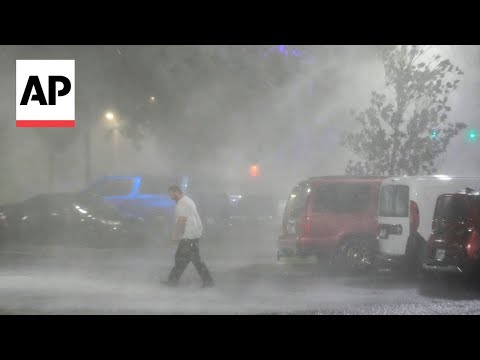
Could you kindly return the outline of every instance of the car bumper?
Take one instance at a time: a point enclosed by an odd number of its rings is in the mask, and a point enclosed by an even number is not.
[[[424,261],[422,265],[423,270],[429,272],[445,273],[458,274],[463,274],[467,275],[471,274],[475,274],[479,272],[479,262],[474,260],[468,259],[467,257],[463,257],[459,259],[458,258],[453,261],[440,261],[430,258]]]
[[[467,253],[465,246],[458,243],[447,243],[430,241],[427,245],[427,249],[426,256],[423,262],[422,266],[425,271],[442,273],[469,274],[477,273],[479,268],[480,261],[477,259],[470,258]],[[443,251],[443,254],[438,254],[439,251]]]
[[[449,273],[453,273],[458,274],[463,273],[463,271],[459,266],[451,265],[442,266],[440,265],[427,264],[423,264],[423,269],[426,271],[430,272]]]

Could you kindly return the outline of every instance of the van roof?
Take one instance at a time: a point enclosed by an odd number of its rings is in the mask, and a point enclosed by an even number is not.
[[[361,182],[368,181],[381,181],[386,178],[385,177],[373,176],[354,176],[342,175],[339,175],[335,176],[323,176],[311,177],[307,180],[305,181],[325,181],[323,180],[332,181],[363,181]]]
[[[427,175],[423,176],[396,176],[386,177],[385,180],[388,181],[393,180],[393,181],[397,180],[417,181],[438,180],[462,179],[479,179],[480,181],[480,176],[478,177],[464,177],[460,176],[440,175]]]
[[[430,175],[428,176],[394,176],[384,179],[383,184],[392,184],[415,186],[423,187],[428,186],[435,183],[452,183],[459,182],[476,183],[480,184],[480,177],[463,177],[459,176],[439,175]]]
[[[464,190],[456,192],[450,192],[439,195],[440,196],[448,196],[457,195],[474,196],[478,196],[480,195],[480,191],[478,190],[476,190],[469,188],[464,189]]]

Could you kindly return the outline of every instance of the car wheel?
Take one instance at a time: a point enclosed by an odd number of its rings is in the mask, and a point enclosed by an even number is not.
[[[374,257],[375,251],[373,239],[363,238],[352,238],[343,242],[337,249],[331,262],[333,266],[333,270],[337,273],[348,274],[363,274],[369,272],[373,267]]]

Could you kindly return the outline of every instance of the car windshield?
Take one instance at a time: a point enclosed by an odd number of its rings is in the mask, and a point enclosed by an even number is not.
[[[439,197],[437,201],[435,212],[435,218],[441,220],[454,221],[460,219],[466,219],[468,216],[468,203],[463,196],[451,195],[445,195]]]

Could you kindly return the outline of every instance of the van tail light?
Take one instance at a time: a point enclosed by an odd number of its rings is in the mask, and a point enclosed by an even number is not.
[[[477,260],[479,258],[480,252],[480,240],[478,232],[473,228],[469,228],[469,234],[467,242],[466,250],[468,258],[473,260]]]
[[[307,216],[304,219],[304,224],[303,235],[306,236],[311,236],[311,228],[312,224],[311,217]]]
[[[419,209],[417,203],[414,201],[410,201],[410,234],[413,234],[417,232],[419,227],[420,218]]]

